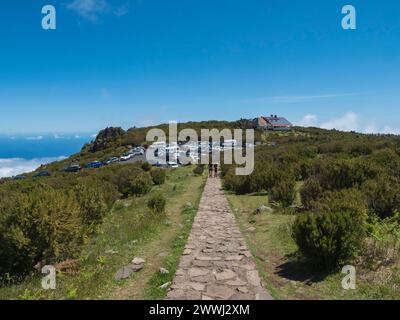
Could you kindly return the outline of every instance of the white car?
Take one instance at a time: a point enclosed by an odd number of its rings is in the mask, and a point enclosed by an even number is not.
[[[167,163],[170,168],[177,168],[180,166],[175,162],[169,162]]]
[[[120,161],[127,161],[135,156],[132,154],[126,154],[120,157]]]
[[[138,150],[133,153],[136,157],[137,156],[144,155],[144,151],[142,150]]]

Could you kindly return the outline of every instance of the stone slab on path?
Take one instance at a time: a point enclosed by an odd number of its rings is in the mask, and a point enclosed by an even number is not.
[[[241,299],[260,300],[272,300],[271,296],[262,285],[254,260],[247,247],[244,239],[237,225],[221,186],[221,179],[209,178],[206,184],[195,220],[184,252],[170,290],[167,295],[167,300],[188,300],[201,299],[206,300],[210,299],[221,300]]]

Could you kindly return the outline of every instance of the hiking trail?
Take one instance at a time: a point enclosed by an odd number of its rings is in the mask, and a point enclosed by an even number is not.
[[[190,235],[172,284],[167,296],[167,300],[234,300],[238,299],[247,300],[272,300],[271,296],[263,286],[253,258],[237,225],[221,186],[220,178],[209,178],[204,189]]]

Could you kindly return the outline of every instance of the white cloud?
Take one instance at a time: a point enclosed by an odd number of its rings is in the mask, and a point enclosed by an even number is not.
[[[82,17],[90,21],[94,22],[98,20],[102,14],[111,13],[116,16],[119,17],[126,15],[128,13],[128,9],[127,5],[120,6],[115,8],[110,5],[106,0],[75,0],[67,5],[67,8],[73,11]]]
[[[363,133],[370,134],[378,133],[379,131],[379,130],[376,126],[375,124],[371,123],[370,123],[366,125],[363,130]]]
[[[118,17],[120,17],[126,15],[128,12],[129,11],[127,5],[124,5],[119,7],[115,9],[114,9],[113,13]]]
[[[42,140],[43,138],[43,136],[30,136],[32,137],[27,137],[24,139],[29,140]]]
[[[385,126],[382,131],[381,133],[387,134],[391,134],[400,135],[400,130],[398,129],[394,129],[389,126]]]
[[[334,129],[342,131],[354,131],[362,133],[371,134],[393,134],[400,135],[400,130],[389,127],[391,126],[380,127],[372,122],[364,123],[361,118],[357,113],[351,112],[346,112],[343,116],[331,119],[327,121],[320,123],[318,120],[318,116],[310,114],[306,115],[296,124],[300,126],[307,127],[319,127],[325,129]]]
[[[358,131],[359,129],[359,115],[353,112],[349,112],[344,115],[344,116],[330,120],[321,124],[320,127],[326,129],[335,129],[343,131]]]
[[[16,158],[0,159],[0,178],[6,177],[10,177],[24,173],[31,172],[41,166],[39,165],[61,160],[66,158],[64,157],[55,157],[51,158],[38,158],[29,160],[20,158]]]
[[[313,127],[317,126],[318,122],[318,117],[316,115],[308,114],[309,115],[305,115],[302,120],[298,123],[299,126],[308,127]]]
[[[67,5],[67,8],[75,12],[82,17],[86,19],[91,21],[95,21],[98,20],[100,14],[101,14],[109,10],[109,6],[107,2],[104,0],[74,0],[74,1]]]

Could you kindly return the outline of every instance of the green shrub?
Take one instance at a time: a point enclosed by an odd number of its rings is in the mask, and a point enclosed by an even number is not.
[[[81,210],[76,200],[75,193],[40,187],[35,188],[30,194],[14,194],[9,196],[7,200],[0,202],[0,273],[20,274],[32,269],[35,263],[44,259],[48,261],[52,259],[64,259],[76,255],[85,235],[82,227]]]
[[[141,166],[141,167],[144,171],[148,172],[152,169],[152,165],[148,162],[144,162]]]
[[[301,253],[307,258],[317,263],[321,263],[326,269],[332,269],[347,263],[357,256],[362,248],[366,229],[366,210],[363,197],[357,190],[345,190],[338,192],[333,192],[328,195],[322,200],[322,203],[317,212],[306,212],[298,215],[293,225],[292,230],[293,237],[298,246]]]
[[[319,168],[319,172],[317,176],[321,185],[324,189],[331,190],[337,190],[345,188],[351,188],[353,185],[353,180],[351,177],[351,166],[349,160],[339,159],[326,159],[322,163],[322,167]]]
[[[253,183],[253,180],[251,175],[245,176],[240,176],[234,175],[233,172],[231,176],[225,179],[230,178],[230,182],[228,182],[230,185],[233,191],[238,195],[240,195],[254,192],[255,190]]]
[[[305,208],[309,210],[313,208],[315,202],[320,199],[323,195],[323,190],[318,180],[314,178],[308,178],[304,183],[300,190],[301,200],[304,207]]]
[[[132,181],[136,179],[136,177],[140,176],[144,173],[141,169],[134,166],[127,165],[123,167],[121,165],[116,172],[112,172],[111,176],[105,176],[105,178],[112,183],[117,187],[119,192],[125,197],[133,194],[132,189]]]
[[[151,190],[153,183],[150,174],[147,172],[142,172],[134,178],[130,180],[128,191],[128,194],[138,196],[146,194]]]
[[[84,227],[89,231],[86,232],[90,233],[94,232],[97,225],[102,222],[103,218],[106,214],[108,212],[108,208],[104,198],[103,192],[101,188],[95,185],[81,184],[76,186],[74,191],[79,205],[81,213],[80,213],[82,222]]]
[[[370,157],[371,160],[385,168],[385,169],[390,175],[399,177],[400,175],[400,157],[396,152],[395,150],[387,148],[381,150],[379,150],[373,153]]]
[[[273,202],[278,202],[284,206],[285,207],[291,206],[295,198],[295,181],[292,177],[288,176],[283,176],[278,180],[276,181],[275,185],[268,190],[269,200]]]
[[[157,193],[157,194],[152,195],[149,199],[147,203],[147,206],[154,212],[160,214],[165,212],[166,203],[166,199],[165,198],[162,194]]]
[[[369,209],[380,217],[382,218],[391,217],[396,211],[400,211],[400,180],[385,174],[386,175],[380,175],[377,179],[368,181],[363,185],[363,190],[366,196]]]
[[[164,169],[158,168],[153,168],[150,172],[152,179],[152,180],[155,185],[160,185],[164,184],[164,183],[166,179],[166,172]]]
[[[100,179],[100,177],[96,176],[87,176],[89,177],[79,178],[78,177],[76,187],[84,185],[96,189],[98,194],[100,194],[108,209],[111,209],[115,202],[120,198],[120,194],[118,191],[117,186],[105,180]]]
[[[202,175],[204,172],[204,166],[203,164],[199,164],[193,169],[193,173],[197,175]]]

